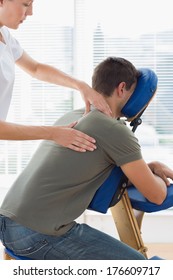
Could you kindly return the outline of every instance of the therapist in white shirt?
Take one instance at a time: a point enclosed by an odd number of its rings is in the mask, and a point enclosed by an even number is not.
[[[40,80],[51,83],[75,89],[80,91],[86,104],[86,114],[90,109],[90,105],[92,104],[100,110],[109,116],[111,116],[111,111],[108,105],[100,94],[93,90],[89,85],[82,81],[77,80],[74,78],[51,66],[37,62],[28,55],[22,48],[18,42],[10,33],[8,28],[17,29],[19,26],[27,17],[32,15],[33,0],[0,0],[0,140],[34,140],[39,139],[52,140],[61,145],[80,152],[92,151],[96,148],[95,143],[95,139],[77,130],[73,129],[75,123],[69,124],[69,126],[60,127],[50,126],[28,126],[9,123],[5,121],[10,105],[15,75],[15,63],[32,76]]]

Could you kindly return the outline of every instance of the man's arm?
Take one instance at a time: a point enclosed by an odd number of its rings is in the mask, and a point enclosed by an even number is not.
[[[163,164],[158,162],[153,162],[147,165],[143,159],[126,164],[122,165],[121,168],[124,173],[135,187],[150,201],[157,204],[160,204],[165,200],[167,192],[167,187],[169,184],[169,182],[167,178],[173,179],[173,172],[170,168]]]
[[[100,94],[89,86],[89,85],[82,81],[76,79],[72,77],[52,66],[45,64],[40,63],[33,59],[24,51],[22,57],[15,63],[20,67],[26,72],[35,78],[43,81],[62,86],[74,89],[80,91],[86,105],[86,113],[90,111],[90,105],[92,104],[99,110],[103,112],[109,116],[113,116],[109,106],[101,94]]]

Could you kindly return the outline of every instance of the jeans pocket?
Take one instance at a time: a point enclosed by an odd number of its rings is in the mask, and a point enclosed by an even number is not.
[[[43,255],[44,253],[42,252],[46,251],[46,245],[48,248],[48,244],[47,240],[43,239],[43,240],[38,241],[29,246],[25,246],[25,247],[21,249],[17,249],[12,246],[11,247],[10,249],[17,255],[21,256],[25,256],[31,258],[33,258],[34,255],[39,256],[39,255]]]

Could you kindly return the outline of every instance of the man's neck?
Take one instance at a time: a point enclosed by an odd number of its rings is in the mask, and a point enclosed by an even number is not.
[[[116,99],[115,95],[110,96],[112,97],[105,97],[106,101],[108,104],[112,112],[112,114],[113,118],[117,118],[121,116],[121,111],[119,107],[119,102],[117,98]]]

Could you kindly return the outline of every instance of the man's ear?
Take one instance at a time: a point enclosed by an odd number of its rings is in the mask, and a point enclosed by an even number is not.
[[[126,83],[125,82],[121,82],[118,86],[117,90],[118,94],[119,97],[123,97],[125,92],[126,87]]]

